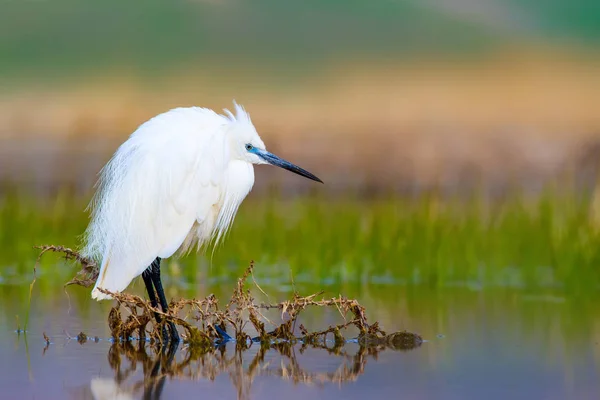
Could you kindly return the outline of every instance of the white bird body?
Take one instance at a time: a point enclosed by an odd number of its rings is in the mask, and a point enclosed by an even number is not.
[[[224,117],[206,109],[194,107],[175,109],[160,115],[142,124],[118,150],[107,166],[103,169],[98,193],[93,204],[93,218],[86,235],[85,255],[100,260],[100,274],[91,296],[99,300],[110,297],[98,291],[98,287],[113,291],[121,291],[127,287],[133,278],[140,275],[156,257],[167,258],[180,249],[184,251],[196,244],[200,246],[214,238],[220,239],[230,225],[239,206],[254,184],[254,171],[251,163],[232,154],[230,135],[242,135],[247,130],[258,145],[262,145],[247,115],[241,107],[237,107],[237,116]]]
[[[159,115],[142,124],[120,147],[102,171],[96,195],[91,204],[92,219],[85,235],[84,255],[96,260],[100,266],[99,275],[91,296],[99,300],[111,298],[97,288],[118,292],[125,289],[134,278],[142,274],[155,259],[172,257],[177,251],[183,253],[195,246],[199,248],[214,240],[215,244],[226,234],[240,205],[254,185],[253,164],[273,164],[314,180],[320,181],[316,176],[268,152],[244,109],[235,103],[235,116],[225,109],[227,115],[220,115],[208,109],[196,107],[174,109]]]

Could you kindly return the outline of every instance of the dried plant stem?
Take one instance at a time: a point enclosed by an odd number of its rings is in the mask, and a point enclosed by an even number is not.
[[[365,308],[356,300],[340,296],[328,299],[319,298],[322,292],[304,296],[295,293],[291,300],[270,304],[257,304],[246,286],[247,280],[252,274],[255,263],[251,262],[237,282],[231,297],[225,307],[221,309],[217,298],[213,294],[201,300],[191,299],[182,299],[171,302],[167,312],[151,306],[149,301],[135,295],[99,289],[102,293],[109,294],[117,303],[109,312],[108,322],[113,338],[120,341],[128,341],[136,331],[140,338],[148,336],[155,342],[161,343],[161,334],[165,323],[171,322],[185,330],[184,341],[191,347],[207,351],[217,343],[235,340],[237,348],[245,349],[254,342],[259,342],[263,345],[272,346],[283,341],[289,343],[303,342],[313,344],[324,341],[328,334],[333,334],[334,344],[340,346],[347,342],[341,332],[354,325],[359,331],[358,341],[361,345],[372,346],[382,345],[409,348],[413,348],[421,344],[422,340],[419,335],[406,332],[397,332],[389,335],[379,328],[378,323],[368,324]],[[318,331],[310,332],[301,323],[299,327],[300,336],[296,336],[296,323],[303,311],[311,307],[334,307],[345,321]],[[62,246],[40,246],[41,252],[37,260],[47,251],[63,253],[67,259],[76,261],[81,264],[81,269],[67,285],[73,284],[88,287],[93,284],[98,275],[96,265],[73,250]],[[264,317],[260,310],[278,309],[281,313],[281,322],[276,324]],[[259,334],[254,339],[249,336],[246,328],[249,323]],[[197,325],[189,322],[180,315],[191,316]],[[265,322],[276,327],[270,331],[265,330]],[[254,280],[255,287],[266,296],[264,292]],[[155,322],[155,314],[162,318],[160,323]],[[126,311],[128,315],[123,315],[122,310]],[[234,334],[229,336],[228,331]]]

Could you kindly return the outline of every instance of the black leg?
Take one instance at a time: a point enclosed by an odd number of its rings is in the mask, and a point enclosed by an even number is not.
[[[146,271],[150,271],[149,274],[159,300],[163,312],[167,312],[168,308],[168,305],[160,277],[160,258],[157,257],[151,265]],[[176,342],[180,340],[175,324],[170,320],[169,325],[171,332],[171,339]],[[151,303],[152,304],[152,296],[149,295]],[[145,283],[147,278],[144,278]],[[157,298],[154,298],[155,303]]]
[[[158,307],[158,302],[156,297],[156,293],[153,285],[152,278],[153,271],[155,267],[155,261],[142,273],[142,277],[144,281],[147,291],[151,305],[154,309]],[[165,327],[163,327],[162,334],[163,338],[168,339],[168,333]],[[161,318],[159,314],[155,312],[154,315],[156,322],[159,323],[161,322]]]
[[[152,281],[151,274],[152,265],[142,273],[142,277],[145,284],[151,305],[155,309],[158,305],[158,303]],[[160,323],[161,319],[159,315],[155,312],[155,318],[158,323]]]

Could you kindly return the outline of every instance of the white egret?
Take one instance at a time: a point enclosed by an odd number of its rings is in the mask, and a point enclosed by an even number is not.
[[[92,298],[99,300],[112,298],[98,289],[119,292],[124,290],[136,276],[142,275],[152,305],[167,310],[167,304],[160,277],[160,259],[187,252],[194,247],[198,249],[212,241],[219,242],[227,232],[240,205],[253,186],[254,180],[253,164],[272,164],[308,178],[323,183],[315,175],[267,151],[244,108],[235,103],[235,115],[227,109],[224,116],[209,109],[196,107],[174,109],[159,115],[142,124],[119,148],[101,172],[96,194],[91,204],[91,221],[85,233],[83,253],[100,264],[99,275],[92,293]],[[177,332],[172,324],[171,333],[174,340],[178,340]]]

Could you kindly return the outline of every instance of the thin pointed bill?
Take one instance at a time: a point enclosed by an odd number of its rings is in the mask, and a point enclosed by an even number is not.
[[[262,151],[262,150],[255,153],[268,163],[282,168],[317,182],[323,183],[323,181],[316,176],[300,167],[285,160],[267,151]]]

